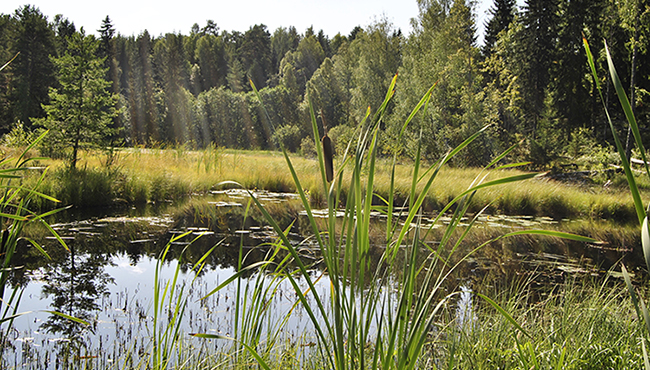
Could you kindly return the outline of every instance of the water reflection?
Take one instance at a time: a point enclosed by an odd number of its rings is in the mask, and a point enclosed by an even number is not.
[[[75,253],[76,248],[74,242],[67,244],[70,250],[69,257],[55,265],[50,265],[45,269],[43,278],[45,284],[42,291],[45,297],[51,299],[52,310],[72,316],[91,323],[90,327],[77,322],[73,322],[58,315],[53,315],[40,327],[51,333],[59,333],[68,338],[73,338],[87,329],[92,330],[96,324],[93,320],[93,313],[101,308],[96,301],[108,293],[108,284],[113,283],[113,279],[104,270],[104,266],[112,262],[106,254],[88,255],[79,255]]]
[[[75,253],[76,247],[73,240],[67,244],[70,250],[69,257],[58,263],[49,265],[44,270],[43,276],[44,284],[42,291],[44,297],[50,299],[50,306],[51,310],[85,321],[87,324],[71,320],[58,314],[52,314],[40,325],[40,329],[63,339],[59,348],[58,358],[64,359],[71,353],[79,353],[85,347],[84,334],[94,334],[97,327],[97,312],[102,309],[98,301],[109,294],[108,285],[114,282],[113,278],[105,272],[105,266],[112,263],[110,257],[105,254],[89,254],[79,255]]]
[[[44,239],[46,249],[53,259],[48,262],[24,245],[16,264],[26,267],[13,273],[12,282],[27,287],[21,310],[54,310],[89,321],[90,326],[72,322],[60,316],[40,312],[18,319],[14,333],[15,353],[6,355],[15,362],[28,364],[23,368],[47,368],[71,351],[62,351],[67,346],[74,346],[76,356],[99,357],[99,364],[112,365],[127,352],[143,358],[151,344],[152,302],[155,262],[172,235],[189,232],[187,237],[174,243],[164,262],[164,275],[168,277],[183,250],[182,284],[189,284],[196,276],[190,269],[209,249],[221,242],[207,260],[194,285],[188,286],[189,302],[187,320],[183,325],[183,331],[232,335],[235,291],[230,287],[206,300],[198,300],[235,273],[240,246],[247,255],[246,264],[262,260],[275,235],[254,210],[244,219],[247,202],[246,193],[229,191],[218,194],[218,198],[202,199],[172,210],[162,208],[150,209],[153,213],[130,209],[107,215],[104,211],[85,216],[71,212],[52,222],[54,228],[66,241],[72,250],[68,253],[52,238]],[[447,292],[464,286],[458,307],[471,307],[472,282],[493,279],[510,280],[516,275],[533,271],[541,277],[537,281],[538,286],[559,281],[569,274],[602,274],[624,255],[629,266],[636,266],[634,251],[590,246],[579,243],[524,237],[502,240],[479,251],[458,268],[457,274],[448,280]],[[557,225],[559,221],[546,218],[486,216],[476,226],[476,236],[462,245],[457,255],[462,256],[482,241],[492,238],[505,230]],[[267,196],[265,202],[281,216],[281,227],[288,228],[300,213],[288,197]],[[297,301],[291,286],[281,285],[274,302],[273,322],[279,322]],[[289,231],[289,239],[314,259],[318,254],[304,239],[306,227],[298,220]],[[285,329],[296,339],[311,327],[309,321],[297,306],[294,316]],[[378,261],[385,247],[385,232],[378,234],[376,245],[371,251],[372,261]],[[437,250],[442,230],[433,226],[428,245]],[[326,297],[330,289],[326,275],[317,288],[321,297]],[[471,309],[459,309],[459,315],[469,321],[473,320]],[[397,285],[399,272],[388,279]],[[203,236],[186,249],[188,243],[198,235]],[[377,213],[377,224],[381,230],[382,216]],[[50,355],[51,350],[60,351],[61,356]],[[34,231],[33,239],[39,239],[38,231]]]

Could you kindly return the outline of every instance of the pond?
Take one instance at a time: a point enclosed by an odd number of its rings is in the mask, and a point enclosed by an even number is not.
[[[49,262],[32,250],[26,249],[16,264],[26,267],[16,271],[11,281],[24,288],[19,312],[28,312],[16,319],[8,336],[10,340],[3,352],[3,368],[40,369],[59,368],[63,363],[91,361],[98,368],[134,366],[146,359],[153,342],[156,270],[163,284],[172,281],[178,266],[179,276],[175,287],[183,287],[188,306],[180,328],[183,333],[202,333],[234,336],[237,280],[214,294],[208,294],[236,273],[240,247],[246,255],[244,266],[263,260],[276,234],[253,216],[244,220],[248,200],[246,192],[229,190],[202,197],[184,211],[177,206],[114,210],[92,214],[71,212],[59,215],[51,224],[71,250],[65,251],[54,237],[36,233],[35,239],[41,238],[52,258]],[[544,248],[511,244],[508,253],[499,248],[471,257],[459,270],[459,278],[454,281],[464,292],[459,311],[465,314],[472,279],[483,279],[487,275],[499,275],[506,280],[514,274],[533,271],[543,277],[539,281],[551,283],[568,274],[600,275],[628,252],[574,243],[554,250],[549,241]],[[263,333],[272,333],[285,320],[281,333],[308,347],[314,341],[312,324],[288,281],[271,274],[260,275],[252,273],[244,276],[238,283],[252,285],[259,279],[265,279],[265,284],[277,290],[266,311],[268,326]],[[478,230],[490,230],[552,227],[572,221],[520,216],[485,215],[479,218],[474,227]],[[290,240],[304,252],[305,258],[317,261],[317,253],[304,240],[307,233],[297,221],[289,234]],[[294,194],[258,192],[256,196],[268,207],[284,207],[297,198]],[[319,297],[328,297],[330,284],[327,275],[316,266],[311,272],[318,281],[316,287]],[[161,252],[171,239],[186,233],[184,237],[173,241],[165,260],[159,261]],[[166,321],[172,316],[175,300],[163,302]],[[192,267],[215,245],[199,273]],[[206,343],[205,339],[185,337],[190,346],[202,347]],[[438,225],[431,225],[432,219],[424,218],[420,225],[434,233]],[[89,325],[78,323],[50,311],[57,311],[86,321]],[[228,340],[212,341],[215,347],[233,345]],[[449,217],[441,217],[441,225],[450,222]],[[305,282],[298,279],[302,290],[308,289]],[[376,219],[380,225],[383,216],[377,212]],[[316,217],[326,217],[325,213],[316,211]]]

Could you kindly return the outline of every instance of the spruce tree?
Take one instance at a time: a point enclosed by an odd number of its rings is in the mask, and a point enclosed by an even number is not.
[[[49,55],[56,56],[55,33],[47,19],[38,9],[32,6],[26,6],[17,10],[15,15],[16,25],[13,54],[20,52],[19,56],[12,64],[11,68],[13,79],[10,89],[11,93],[10,99],[11,123],[21,121],[29,127],[33,118],[43,117],[45,113],[41,105],[49,103],[49,88],[55,84],[56,80],[54,75],[55,69]]]
[[[51,89],[49,95],[51,103],[43,107],[47,113],[47,117],[37,121],[51,131],[50,144],[65,151],[68,157],[70,167],[75,170],[80,150],[87,147],[95,147],[102,146],[104,138],[111,134],[109,127],[112,118],[118,114],[115,108],[117,96],[108,92],[109,82],[104,79],[106,69],[103,65],[105,59],[95,56],[100,42],[91,35],[86,36],[83,28],[69,39],[68,49],[65,54],[52,60],[58,69],[58,82],[60,87]]]
[[[507,30],[514,18],[515,10],[516,0],[494,0],[493,6],[489,11],[492,17],[486,24],[483,53],[486,56],[490,55],[496,43],[498,35],[502,30]]]
[[[545,107],[545,103],[552,72],[553,64],[556,59],[558,26],[559,22],[558,13],[558,0],[527,0],[524,7],[523,22],[524,28],[523,32],[524,44],[523,55],[519,56],[523,59],[522,84],[525,102],[528,108],[526,113],[529,126],[527,128],[533,136]]]

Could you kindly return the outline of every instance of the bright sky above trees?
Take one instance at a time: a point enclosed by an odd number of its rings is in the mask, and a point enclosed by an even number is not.
[[[146,28],[153,36],[171,32],[180,32],[187,35],[195,22],[203,27],[208,19],[214,20],[221,30],[245,32],[252,25],[261,23],[265,24],[270,32],[279,27],[295,26],[299,33],[313,25],[315,32],[322,29],[330,38],[339,33],[346,35],[357,25],[364,27],[383,15],[405,34],[411,33],[410,19],[418,15],[417,0],[332,0],[328,1],[316,0],[257,0],[171,1],[167,0],[157,1],[118,0],[94,2],[90,3],[82,0],[4,0],[0,2],[0,13],[13,14],[16,9],[26,4],[36,5],[51,22],[56,14],[61,14],[80,27],[84,27],[87,33],[93,33],[100,28],[102,20],[109,14],[117,31],[124,35],[137,35]],[[485,10],[491,5],[491,0],[480,0],[477,5],[478,29],[483,27]]]

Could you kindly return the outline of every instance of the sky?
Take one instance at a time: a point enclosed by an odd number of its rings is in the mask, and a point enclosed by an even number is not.
[[[162,0],[156,1],[118,0],[103,1],[71,0],[1,0],[0,5],[0,13],[13,14],[15,10],[27,4],[35,5],[51,22],[56,14],[61,14],[79,28],[83,27],[86,33],[94,33],[100,28],[102,20],[109,15],[116,31],[125,36],[138,35],[146,29],[154,37],[170,32],[189,34],[193,24],[197,23],[202,28],[208,20],[213,20],[221,30],[244,32],[256,24],[264,23],[271,34],[278,27],[295,26],[299,33],[303,33],[311,25],[317,33],[321,28],[330,38],[339,33],[347,36],[356,25],[363,27],[385,17],[405,34],[409,34],[411,30],[410,20],[418,15],[417,0],[227,0],[197,1],[193,0],[177,1]],[[480,0],[477,4],[477,28],[481,29],[485,21],[486,10],[491,6],[492,0]]]

